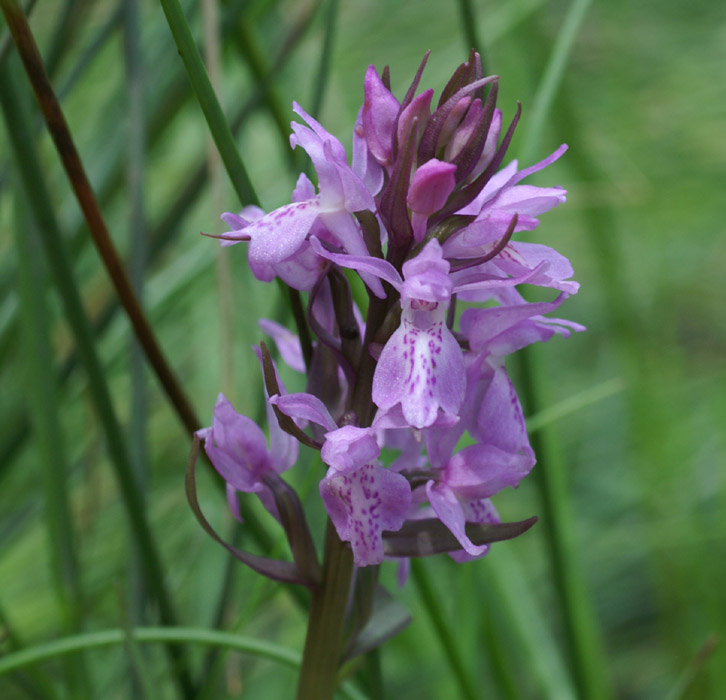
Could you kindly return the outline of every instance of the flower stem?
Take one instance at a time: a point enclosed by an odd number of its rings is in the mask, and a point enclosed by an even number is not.
[[[343,636],[345,617],[353,571],[353,559],[351,550],[339,539],[331,522],[328,520],[322,587],[313,591],[307,634],[298,684],[297,700],[332,700],[338,684],[338,672]]]

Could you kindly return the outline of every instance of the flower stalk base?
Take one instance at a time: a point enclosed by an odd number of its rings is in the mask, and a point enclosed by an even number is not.
[[[338,685],[338,674],[346,613],[353,574],[353,556],[351,550],[339,538],[332,524],[328,522],[326,535],[325,556],[322,587],[313,591],[308,627],[297,691],[297,700],[332,700]]]

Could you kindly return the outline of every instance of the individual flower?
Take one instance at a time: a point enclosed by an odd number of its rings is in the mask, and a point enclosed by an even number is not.
[[[294,149],[298,144],[308,153],[316,169],[319,191],[317,195],[313,186],[303,173],[298,180],[292,203],[250,220],[227,214],[222,218],[241,227],[226,233],[223,238],[249,239],[248,257],[253,274],[262,281],[270,281],[285,271],[284,262],[292,264],[286,275],[291,286],[301,289],[310,289],[319,273],[315,259],[310,257],[306,239],[317,224],[319,236],[331,237],[352,254],[361,255],[368,254],[359,225],[352,213],[375,209],[375,203],[364,183],[348,165],[345,150],[341,143],[294,102],[293,109],[308,125],[292,122],[293,133],[289,141]],[[369,282],[376,291],[381,292],[380,283],[374,277]]]
[[[215,405],[211,427],[199,430],[196,434],[204,443],[205,450],[213,466],[225,481],[229,505],[235,517],[240,518],[236,492],[256,493],[266,509],[279,520],[279,515],[272,492],[265,482],[267,477],[276,476],[293,466],[297,459],[299,442],[281,430],[273,414],[269,411],[270,444],[269,449],[262,430],[253,420],[235,411],[231,404],[221,392]]]
[[[338,428],[326,408],[318,398],[309,394],[290,394],[273,397],[272,403],[285,414],[293,418],[310,420],[326,428],[321,454],[322,459],[329,467],[319,486],[321,498],[341,540],[350,543],[356,567],[382,563],[384,555],[382,535],[384,531],[397,531],[403,524],[411,503],[411,491],[409,483],[404,476],[382,466],[379,461],[380,448],[376,439],[379,422],[366,429],[348,424]],[[380,427],[390,427],[391,423],[384,420],[380,421]]]

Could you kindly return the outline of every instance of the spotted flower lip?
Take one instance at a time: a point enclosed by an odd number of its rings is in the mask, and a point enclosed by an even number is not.
[[[322,459],[329,467],[319,486],[321,497],[341,540],[349,542],[353,552],[355,564],[361,566],[382,563],[384,554],[382,536],[384,531],[400,530],[411,504],[411,490],[408,481],[400,474],[383,467],[378,460],[380,448],[376,439],[378,424],[365,428],[349,425],[338,427],[321,401],[313,395],[304,393],[273,397],[272,403],[290,417],[312,420],[328,430],[321,452]],[[392,424],[381,416],[380,425]]]

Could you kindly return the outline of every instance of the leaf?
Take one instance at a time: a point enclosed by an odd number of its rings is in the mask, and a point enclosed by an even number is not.
[[[408,610],[398,601],[393,598],[379,583],[375,589],[372,611],[368,620],[359,633],[351,639],[343,655],[342,661],[346,662],[358,655],[364,654],[378,647],[397,634],[411,622],[411,616]]]
[[[436,518],[407,522],[399,531],[383,533],[385,555],[395,557],[419,557],[461,550],[461,545],[447,527]],[[537,522],[538,518],[534,516],[525,520],[510,523],[490,524],[467,523],[466,532],[473,543],[478,545],[515,538],[528,530]]]
[[[202,512],[197,498],[195,472],[200,443],[199,438],[194,436],[187,467],[185,481],[185,488],[189,504],[199,523],[208,534],[239,560],[257,572],[269,578],[282,582],[300,584],[310,587],[315,587],[317,583],[302,574],[294,563],[275,560],[243,551],[225,542],[215,531]]]

